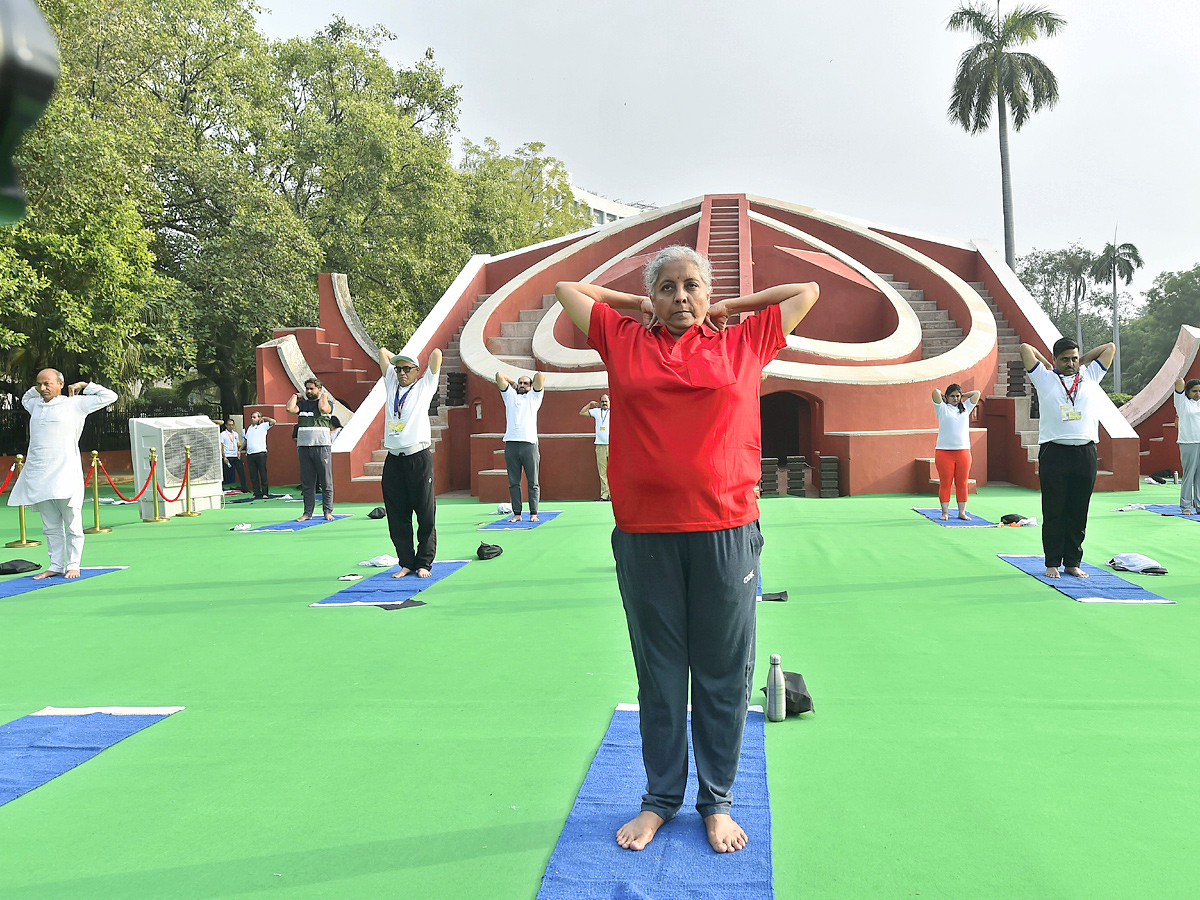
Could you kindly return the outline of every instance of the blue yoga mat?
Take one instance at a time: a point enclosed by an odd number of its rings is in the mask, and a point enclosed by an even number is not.
[[[614,839],[617,829],[636,814],[645,788],[637,710],[618,708],[582,785],[544,875],[537,900],[641,900],[645,898],[686,898],[690,900],[768,900],[774,897],[771,846],[771,822],[764,739],[764,717],[761,711],[749,711],[734,794],[733,816],[751,838],[745,849],[719,855],[709,847],[703,821],[695,809],[696,773],[689,742],[689,786],[682,810],[663,826],[645,849],[636,852],[620,848]]]
[[[552,520],[561,514],[561,511],[542,511],[538,512],[539,522],[530,521],[528,512],[523,513],[522,521],[515,523],[507,521],[512,516],[506,516],[476,530],[525,530],[535,528]]]
[[[360,581],[353,582],[333,595],[309,606],[371,606],[399,604],[434,585],[468,564],[469,560],[435,561],[430,567],[431,575],[427,578],[420,578],[414,574],[398,579],[392,577],[392,573],[399,571],[399,566],[386,569]]]
[[[311,519],[303,522],[291,521],[249,529],[245,533],[268,532],[292,532],[318,525],[325,525],[349,517],[351,514],[335,515],[332,520],[327,520],[321,515],[316,515]]]
[[[70,585],[82,580],[127,568],[125,565],[116,567],[81,567],[79,578],[69,580],[60,575],[34,581],[33,575],[23,576],[0,582],[0,598],[12,597],[40,589],[57,585]]]
[[[1181,507],[1177,504],[1148,504],[1144,507],[1150,511],[1164,515],[1173,516],[1187,519],[1193,521],[1200,521],[1200,515],[1195,514],[1188,516],[1183,515]]]
[[[930,520],[943,527],[996,527],[997,524],[972,514],[971,520],[962,520],[957,517],[957,510],[950,510],[950,518],[946,521],[940,521],[941,512],[940,508],[935,509],[919,508],[914,507],[913,510]]]
[[[1084,562],[1080,567],[1090,576],[1086,580],[1062,573],[1058,579],[1045,578],[1045,561],[1043,556],[999,554],[1000,558],[1074,600],[1087,603],[1164,604],[1175,603],[1126,580],[1115,574]]]
[[[113,711],[48,708],[0,726],[0,805],[7,803],[79,765],[121,740],[159,721],[184,707],[150,708],[109,708]]]

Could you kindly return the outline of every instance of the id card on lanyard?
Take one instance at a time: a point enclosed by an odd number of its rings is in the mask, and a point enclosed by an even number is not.
[[[1060,374],[1055,373],[1063,387],[1070,404],[1061,404],[1060,409],[1063,422],[1078,421],[1082,419],[1082,413],[1075,408],[1075,403],[1081,382],[1081,374],[1077,370],[1071,387],[1067,388],[1066,383]]]
[[[393,406],[393,410],[395,419],[389,424],[389,428],[392,433],[398,433],[404,430],[404,424],[401,420],[401,413],[407,397],[416,386],[415,381],[401,396],[399,387],[397,387]]]

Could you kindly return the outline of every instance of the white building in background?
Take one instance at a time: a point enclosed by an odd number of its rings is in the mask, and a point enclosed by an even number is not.
[[[587,208],[594,224],[599,225],[606,225],[621,219],[636,215],[652,207],[646,204],[630,205],[624,204],[593,193],[572,184],[571,189],[575,201],[579,206]]]

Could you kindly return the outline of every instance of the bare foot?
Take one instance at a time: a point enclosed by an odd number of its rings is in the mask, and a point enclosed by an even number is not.
[[[80,577],[81,573],[79,569],[68,569],[65,575],[65,579],[75,579]]]
[[[716,853],[733,852],[744,848],[748,842],[748,837],[742,828],[727,814],[714,814],[704,818],[709,843]]]
[[[949,517],[947,512],[943,511],[940,516],[940,521],[948,521]]]
[[[1060,570],[1056,567],[1046,567],[1044,577],[1056,579],[1060,577]]]
[[[411,574],[411,570],[405,567],[401,567],[399,571],[393,574],[392,578],[401,578]]]
[[[325,513],[323,518],[327,521],[331,521],[335,518],[333,513]]]
[[[962,520],[967,520],[967,521],[971,520],[971,516],[964,510],[960,510],[958,513],[958,518]]]
[[[62,573],[57,571],[49,570],[32,576],[32,580],[40,580],[50,577],[62,575]]]
[[[419,578],[426,578],[431,577],[431,573],[429,569],[422,567],[417,569],[417,574]]]
[[[616,833],[616,841],[622,848],[638,851],[643,849],[653,838],[659,828],[663,825],[665,820],[655,813],[648,811],[642,811],[639,815],[619,828]]]
[[[1078,567],[1071,566],[1073,567],[1065,567],[1065,572],[1068,574],[1078,578],[1088,578],[1089,576],[1085,571]]]
[[[518,523],[522,521],[522,516],[519,514],[513,516],[507,520],[510,523]]]
[[[536,522],[540,521],[537,515],[535,514],[531,514],[530,519],[531,522]]]
[[[312,516],[307,514],[303,514],[294,521],[302,522],[311,520]]]

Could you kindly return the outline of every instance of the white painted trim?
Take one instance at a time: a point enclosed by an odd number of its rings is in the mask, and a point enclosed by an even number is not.
[[[632,227],[657,220],[699,203],[703,198],[695,198],[669,206],[648,211],[637,216],[615,222],[602,230],[587,233],[583,239],[563,248],[513,278],[492,295],[469,319],[460,338],[460,359],[464,368],[489,381],[500,371],[515,380],[523,374],[528,376],[535,373],[502,362],[487,349],[483,334],[485,325],[501,304],[515,291],[532,278],[584,248]],[[566,373],[550,372],[544,374],[545,390],[595,390],[607,387],[606,373]],[[598,381],[596,375],[604,375],[604,381]]]
[[[182,706],[150,707],[133,707],[121,706],[70,708],[62,708],[47,706],[41,710],[28,714],[32,716],[83,716],[98,713],[122,716],[131,715],[169,715],[187,708]]]
[[[1164,364],[1147,385],[1133,398],[1119,409],[1125,419],[1133,426],[1138,425],[1155,412],[1167,401],[1172,399],[1175,389],[1174,385],[1176,380],[1184,377],[1194,362],[1200,345],[1200,329],[1185,324],[1181,326],[1177,341]]]
[[[619,703],[615,706],[617,711],[639,711],[639,704],[635,703]],[[763,712],[763,707],[758,704],[748,705],[748,712]],[[686,709],[690,712],[692,709],[692,705],[688,704]]]

